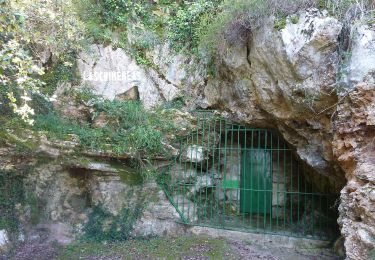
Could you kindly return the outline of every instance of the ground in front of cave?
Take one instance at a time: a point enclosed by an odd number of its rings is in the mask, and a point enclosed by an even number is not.
[[[319,249],[295,249],[281,248],[276,245],[267,246],[267,247],[255,244],[250,241],[234,241],[221,238],[217,239],[200,236],[182,236],[178,238],[160,238],[138,239],[112,243],[100,242],[80,242],[67,246],[60,246],[53,243],[43,244],[30,242],[20,246],[14,251],[12,256],[8,256],[3,259],[32,260],[49,260],[53,259],[62,260],[72,260],[76,259],[93,260],[111,260],[134,259],[182,259],[186,260],[215,259],[238,259],[287,260],[315,260],[341,259],[335,256],[331,250],[323,248]]]

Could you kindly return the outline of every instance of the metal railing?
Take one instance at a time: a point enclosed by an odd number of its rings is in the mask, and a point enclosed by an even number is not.
[[[211,113],[200,112],[195,114],[197,118],[197,129],[181,140],[179,153],[174,162],[163,175],[162,182],[165,191],[171,202],[179,213],[183,222],[187,224],[207,226],[260,233],[278,234],[317,239],[329,239],[335,236],[338,230],[336,221],[337,211],[334,204],[339,194],[332,194],[326,189],[327,185],[323,185],[327,180],[325,176],[317,176],[299,161],[294,152],[280,136],[273,130],[249,128],[232,123]]]

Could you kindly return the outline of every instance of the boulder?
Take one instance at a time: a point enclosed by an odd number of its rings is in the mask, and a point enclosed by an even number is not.
[[[202,162],[206,159],[205,155],[205,151],[204,147],[197,145],[189,145],[191,146],[187,146],[185,150],[182,152],[181,157],[181,161],[184,162],[200,163]]]
[[[133,86],[133,87],[123,93],[115,95],[115,99],[122,101],[129,100],[133,100],[135,101],[140,100],[140,96],[138,88],[138,86]]]
[[[209,175],[201,175],[203,176],[198,176],[194,184],[194,185],[189,191],[190,196],[194,196],[194,194],[205,191],[206,189],[214,187],[214,182],[211,176]]]

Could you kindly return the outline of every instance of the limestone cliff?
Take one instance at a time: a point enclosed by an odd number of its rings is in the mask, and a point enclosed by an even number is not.
[[[344,238],[348,259],[366,259],[374,248],[375,225],[374,200],[374,101],[375,38],[373,27],[366,25],[352,25],[349,29],[350,34],[344,33],[342,23],[323,12],[313,9],[299,14],[298,22],[287,19],[285,28],[280,30],[274,28],[272,19],[253,32],[249,40],[233,46],[219,56],[216,76],[204,78],[198,69],[189,75],[189,59],[183,55],[173,55],[163,46],[148,54],[158,68],[157,72],[153,69],[145,69],[125,64],[121,69],[126,71],[139,82],[141,98],[146,105],[152,106],[155,94],[170,100],[182,94],[191,96],[187,106],[215,109],[234,121],[248,125],[266,127],[277,129],[282,135],[295,149],[300,158],[308,164],[316,174],[329,175],[331,191],[341,192],[340,213],[339,221]],[[113,58],[112,63],[120,65],[126,54],[119,54],[118,50],[112,52],[108,48],[100,57],[98,61]],[[341,52],[343,37],[350,42],[349,51],[351,59],[343,61]],[[125,79],[121,88],[114,87],[113,91],[123,92],[131,87]],[[145,75],[137,75],[141,71],[147,71],[156,78],[150,81]],[[163,93],[168,89],[173,95]]]
[[[287,18],[285,29],[275,28],[272,17],[253,32],[247,41],[242,41],[218,54],[215,76],[206,76],[203,65],[185,54],[176,54],[163,44],[146,53],[153,65],[149,67],[140,66],[123,50],[101,45],[92,45],[90,51],[81,53],[78,58],[78,70],[83,81],[73,88],[91,87],[94,92],[110,99],[128,98],[129,91],[137,91],[133,98],[139,98],[147,108],[151,109],[161,103],[181,97],[185,98],[185,110],[193,108],[215,109],[231,120],[248,126],[271,128],[277,130],[295,151],[299,158],[307,164],[313,174],[328,176],[330,191],[341,194],[338,219],[345,242],[347,259],[368,259],[373,252],[375,245],[375,100],[375,34],[373,26],[362,24],[350,25],[349,32],[343,31],[344,24],[324,12],[314,9],[298,13],[298,20]],[[79,231],[82,223],[87,222],[89,212],[84,210],[100,204],[116,217],[125,203],[134,204],[138,201],[123,200],[125,193],[134,193],[129,198],[142,199],[147,192],[149,204],[135,224],[134,234],[145,235],[177,234],[182,229],[176,222],[178,216],[172,205],[168,203],[165,196],[154,183],[137,188],[120,179],[122,171],[115,167],[112,161],[116,156],[110,155],[82,153],[78,161],[72,150],[73,143],[66,142],[63,147],[41,140],[37,150],[48,158],[48,163],[29,162],[36,167],[26,182],[43,205],[44,223],[54,223],[46,227],[59,235],[57,223],[70,225],[67,229],[75,227]],[[347,51],[351,54],[349,59],[342,60],[342,39],[350,42]],[[6,161],[10,147],[0,151]],[[64,113],[72,113],[74,106],[65,109]],[[55,92],[58,97],[62,92],[62,87]],[[13,165],[12,158],[3,164]],[[61,234],[61,240],[72,238]]]

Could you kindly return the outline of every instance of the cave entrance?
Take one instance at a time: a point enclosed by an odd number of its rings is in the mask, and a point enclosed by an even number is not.
[[[197,118],[196,129],[180,140],[180,150],[173,163],[163,175],[162,182],[166,194],[178,212],[183,222],[187,224],[198,225],[260,233],[267,233],[319,239],[332,239],[338,234],[336,201],[339,195],[330,192],[328,178],[313,172],[309,167],[305,165],[277,132],[270,129],[252,128],[235,124],[207,112],[196,112]]]

